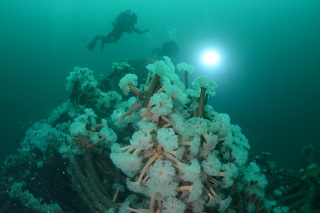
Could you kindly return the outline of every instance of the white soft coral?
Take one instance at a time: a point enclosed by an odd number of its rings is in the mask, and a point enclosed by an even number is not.
[[[148,112],[151,113],[152,113],[152,121],[156,123],[160,122],[159,121],[159,117],[161,116],[165,116],[171,113],[172,112],[173,104],[172,99],[165,93],[155,93],[151,98],[148,107]]]
[[[160,183],[168,183],[172,181],[174,176],[175,176],[175,170],[171,162],[163,160],[157,160],[149,169],[149,175],[153,180],[159,184]]]
[[[132,177],[135,175],[140,168],[142,164],[142,159],[140,158],[136,155],[130,154],[126,152],[122,153],[123,152],[114,152],[110,154],[110,157],[113,162],[117,167],[121,169],[121,171],[127,175],[127,176]]]
[[[167,94],[163,93],[155,93],[151,98],[149,104],[151,108],[151,112],[159,116],[163,115],[165,116],[171,113],[173,105],[172,100]]]
[[[137,75],[129,73],[130,74],[127,74],[120,80],[119,85],[120,89],[123,91],[124,95],[128,95],[130,91],[130,90],[136,94],[138,96],[140,96],[140,92],[138,88],[136,88],[137,84],[137,79],[138,79]]]
[[[185,212],[186,206],[185,204],[178,199],[177,198],[169,197],[163,202],[163,204],[164,208],[162,212],[165,213],[181,213]]]
[[[210,80],[203,76],[199,76],[201,77],[197,77],[192,84],[192,86],[196,89],[200,90],[200,88],[204,88],[206,89],[206,93],[209,94],[213,95],[215,94],[215,90],[217,87],[217,86],[216,82]]]
[[[166,152],[168,152],[176,150],[178,147],[178,137],[174,132],[172,128],[162,128],[157,131],[157,139],[159,143],[163,148]]]
[[[130,144],[136,149],[145,150],[151,148],[153,145],[152,141],[152,137],[151,134],[143,132],[144,131],[139,130],[139,131],[134,132],[130,141]]]

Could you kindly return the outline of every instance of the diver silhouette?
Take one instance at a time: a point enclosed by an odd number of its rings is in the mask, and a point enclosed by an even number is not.
[[[155,54],[160,57],[167,56],[171,58],[176,58],[180,51],[180,50],[177,44],[174,40],[170,40],[170,41],[165,42],[162,46],[151,50],[151,53]]]
[[[101,53],[103,50],[105,42],[106,43],[114,43],[118,41],[121,37],[123,33],[131,33],[129,34],[135,33],[142,34],[148,32],[148,29],[142,31],[138,29],[134,26],[137,22],[137,15],[129,10],[124,11],[126,12],[121,12],[112,23],[113,29],[109,32],[107,36],[100,35],[96,35],[92,41],[88,44],[87,49],[91,51],[95,48],[97,41],[100,40],[101,42]]]

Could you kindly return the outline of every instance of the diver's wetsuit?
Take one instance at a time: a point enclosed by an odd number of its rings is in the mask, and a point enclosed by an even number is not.
[[[87,46],[88,50],[93,50],[95,47],[98,40],[101,40],[101,53],[103,50],[104,44],[107,43],[114,43],[118,41],[121,37],[123,33],[137,33],[142,34],[146,32],[148,32],[148,30],[141,31],[134,26],[137,22],[137,15],[129,10],[128,10],[124,12],[121,12],[113,22],[112,21],[113,29],[108,34],[107,36],[97,35],[95,37]]]

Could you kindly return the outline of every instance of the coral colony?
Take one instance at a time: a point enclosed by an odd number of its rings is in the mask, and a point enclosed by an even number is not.
[[[49,159],[63,159],[66,165],[65,181],[82,202],[82,206],[92,212],[136,212],[140,213],[219,212],[267,212],[276,205],[276,201],[268,201],[265,197],[265,188],[268,182],[256,162],[248,160],[249,145],[239,126],[230,123],[230,117],[226,114],[216,112],[207,102],[208,97],[213,96],[217,87],[216,83],[204,77],[198,77],[188,86],[188,75],[194,71],[192,66],[184,63],[177,65],[177,70],[183,72],[185,82],[180,81],[175,67],[167,57],[146,66],[148,73],[143,83],[138,86],[138,75],[128,72],[120,77],[119,86],[125,97],[114,91],[103,91],[89,69],[76,67],[67,78],[66,90],[70,96],[70,101],[65,102],[51,113],[48,119],[35,123],[27,132],[22,144],[18,161],[35,162],[35,166],[41,171],[49,164]],[[10,197],[17,199],[25,206],[39,212],[70,212],[70,203],[62,206],[63,200],[38,197],[28,189],[28,182],[16,180],[11,186]],[[121,74],[121,70],[132,70],[126,62],[114,64],[114,70]],[[6,164],[12,163],[12,159],[7,159]],[[279,208],[279,212],[287,211]]]

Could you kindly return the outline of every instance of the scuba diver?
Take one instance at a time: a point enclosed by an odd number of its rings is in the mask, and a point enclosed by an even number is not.
[[[155,54],[160,57],[167,56],[172,59],[175,58],[179,54],[180,50],[177,44],[174,40],[170,40],[170,41],[165,42],[161,47],[157,48],[151,50],[151,53]]]
[[[148,32],[148,29],[142,31],[138,29],[134,26],[137,22],[137,17],[136,13],[133,13],[129,10],[124,11],[126,12],[121,12],[112,23],[113,28],[111,31],[107,36],[100,35],[96,35],[92,41],[88,44],[87,49],[91,51],[95,48],[97,41],[100,40],[101,42],[101,53],[103,50],[105,42],[106,43],[114,43],[118,41],[121,37],[123,33],[131,33],[129,34],[135,33],[142,34]]]

